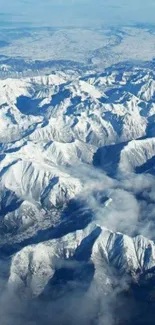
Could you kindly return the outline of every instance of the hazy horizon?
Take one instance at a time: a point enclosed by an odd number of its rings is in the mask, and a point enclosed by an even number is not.
[[[7,22],[20,23],[26,22],[31,24],[55,26],[73,25],[77,26],[90,25],[119,25],[136,24],[140,23],[145,24],[154,24],[154,13],[155,5],[154,1],[150,0],[143,2],[139,0],[131,0],[130,2],[121,0],[117,1],[113,0],[61,0],[63,1],[47,0],[42,1],[40,0],[22,0],[24,1],[16,0],[11,0],[9,4],[5,0],[0,0],[0,11],[1,23]]]

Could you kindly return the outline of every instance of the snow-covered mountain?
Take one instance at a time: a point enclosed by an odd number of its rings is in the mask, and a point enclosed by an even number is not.
[[[102,73],[89,73],[82,77],[72,71],[58,71],[49,75],[16,79],[0,80],[0,216],[0,253],[3,258],[11,257],[8,285],[11,290],[28,294],[33,297],[45,295],[54,288],[49,284],[57,280],[58,273],[65,269],[75,271],[77,279],[91,265],[89,292],[103,286],[105,293],[118,285],[121,276],[123,280],[122,291],[131,283],[135,285],[148,277],[154,278],[155,257],[154,230],[154,196],[155,180],[153,175],[155,170],[155,130],[154,126],[155,114],[155,72],[146,65],[146,67],[125,67],[116,66],[107,69]]]
[[[91,224],[83,230],[76,231],[65,236],[58,240],[53,240],[26,247],[15,255],[12,260],[9,283],[19,288],[24,287],[29,289],[33,295],[39,295],[44,289],[48,282],[54,275],[57,270],[63,268],[77,268],[80,261],[84,263],[93,263],[95,267],[94,281],[99,282],[98,276],[101,275],[105,283],[114,284],[116,279],[112,276],[112,272],[109,276],[106,272],[106,268],[110,266],[116,269],[120,275],[128,274],[137,282],[140,275],[149,270],[153,269],[155,262],[155,245],[153,241],[151,241],[140,235],[133,238],[119,233],[114,233],[107,229],[94,224]],[[86,256],[83,252],[87,249]]]

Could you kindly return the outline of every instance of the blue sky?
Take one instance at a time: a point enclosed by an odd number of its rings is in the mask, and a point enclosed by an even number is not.
[[[129,0],[131,1],[123,0],[54,0],[8,0],[10,1],[0,0],[0,6],[1,20],[30,21],[35,23],[51,25],[74,25],[93,24],[97,25],[103,23],[113,25],[120,23],[120,24],[141,23],[155,23],[155,0]]]

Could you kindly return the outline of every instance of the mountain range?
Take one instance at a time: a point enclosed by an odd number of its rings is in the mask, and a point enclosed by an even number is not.
[[[117,307],[122,309],[127,300],[138,303],[137,312],[132,324],[139,324],[137,320],[142,304],[145,308],[148,303],[154,303],[155,277],[154,209],[155,199],[155,127],[155,74],[151,62],[144,66],[120,64],[107,68],[101,73],[89,71],[82,76],[74,70],[65,69],[42,76],[0,79],[0,172],[0,262],[5,261],[7,271],[4,277],[9,295],[14,295],[30,297],[34,304],[42,304],[43,299],[48,300],[49,308],[56,308],[53,300],[57,298],[60,303],[66,301],[70,304],[69,291],[71,295],[74,309],[84,297],[88,319],[82,322],[84,311],[68,324],[110,324],[114,322],[122,324],[116,312],[109,310],[107,322],[103,322],[102,310],[117,297],[120,303]],[[62,320],[56,314],[52,324],[61,324]],[[130,310],[121,321],[130,324],[129,317]],[[66,319],[66,325],[72,314],[69,310]],[[89,306],[94,306],[92,314]],[[144,316],[142,324],[147,324]],[[109,321],[109,314],[113,315]]]

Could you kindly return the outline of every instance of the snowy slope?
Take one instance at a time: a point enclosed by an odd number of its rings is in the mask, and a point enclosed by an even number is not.
[[[104,270],[108,265],[114,268],[120,275],[131,274],[133,279],[138,279],[139,274],[149,270],[154,267],[155,261],[155,243],[141,236],[138,236],[134,238],[118,233],[114,233],[105,228],[102,228],[96,225],[91,225],[84,230],[73,233],[61,238],[60,240],[54,240],[27,247],[22,250],[13,257],[9,281],[9,285],[13,286],[17,289],[25,289],[28,287],[32,295],[39,295],[44,289],[48,282],[54,275],[57,270],[64,267],[69,269],[73,268],[77,269],[79,267],[78,263],[78,259],[83,256],[83,252],[90,244],[91,250],[88,262],[92,262],[95,267],[94,281],[99,281],[98,276],[100,274],[104,275]],[[104,281],[108,284],[116,280],[105,274]],[[81,259],[81,263],[87,262],[84,259]]]
[[[134,178],[133,174],[154,174],[155,168],[155,131],[154,127],[155,117],[155,73],[148,68],[137,68],[126,71],[116,66],[108,69],[102,73],[88,75],[80,79],[79,74],[60,72],[46,76],[1,80],[0,85],[0,214],[0,248],[2,255],[7,256],[14,254],[12,258],[9,282],[10,286],[30,291],[32,295],[38,295],[42,293],[58,269],[69,266],[78,268],[79,261],[94,265],[95,269],[91,286],[99,285],[100,279],[111,286],[114,284],[113,269],[120,275],[129,275],[135,282],[139,275],[153,268],[155,264],[155,249],[154,242],[140,235],[134,236],[141,231],[153,239],[154,223],[154,178]],[[139,204],[136,196],[141,195],[141,190],[146,191]],[[96,169],[93,165],[101,167],[102,171]],[[104,172],[108,173],[110,177],[105,176]],[[126,183],[123,179],[128,175]],[[152,226],[151,235],[149,231]]]

